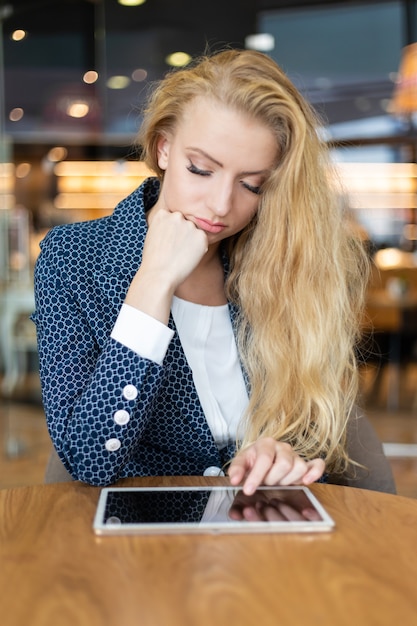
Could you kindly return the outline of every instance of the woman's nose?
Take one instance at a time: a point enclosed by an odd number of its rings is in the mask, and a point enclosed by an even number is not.
[[[233,189],[232,185],[227,184],[217,187],[211,198],[211,207],[210,207],[214,214],[220,217],[227,215],[231,209],[233,202]]]

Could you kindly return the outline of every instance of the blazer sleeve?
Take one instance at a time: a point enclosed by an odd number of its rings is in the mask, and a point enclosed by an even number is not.
[[[32,319],[36,323],[43,399],[49,433],[59,457],[72,477],[91,484],[109,484],[117,480],[141,439],[148,421],[152,404],[157,396],[163,377],[163,367],[141,356],[110,337],[103,323],[102,338],[92,327],[91,320],[97,313],[80,306],[78,295],[70,286],[65,271],[65,258],[57,253],[53,242],[59,235],[50,236],[44,244],[35,269],[35,297],[36,309]]]
[[[372,425],[367,417],[356,408],[352,413],[348,422],[347,435],[347,449],[350,459],[357,464],[351,464],[345,473],[341,475],[330,475],[328,481],[330,483],[396,494],[396,488],[390,464],[384,453],[382,445]]]

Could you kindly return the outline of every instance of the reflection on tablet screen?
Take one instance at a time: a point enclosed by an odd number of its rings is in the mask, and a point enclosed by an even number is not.
[[[322,520],[322,516],[302,489],[261,489],[251,496],[246,496],[241,490],[228,488],[210,489],[201,489],[193,490],[178,490],[163,489],[117,490],[108,492],[103,522],[107,525],[142,524],[190,524],[252,522],[301,522]]]

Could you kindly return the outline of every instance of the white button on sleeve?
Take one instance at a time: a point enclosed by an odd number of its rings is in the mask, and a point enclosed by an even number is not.
[[[121,521],[119,517],[115,516],[110,516],[112,517],[107,518],[105,523],[107,524],[105,525],[115,525],[119,526],[121,525]]]
[[[203,475],[206,476],[223,476],[225,475],[221,468],[215,466],[211,466],[207,468],[204,471]]]
[[[167,350],[174,333],[169,327],[152,317],[129,305],[123,304],[121,308],[112,331],[111,337],[120,343],[129,348],[144,358],[151,360],[161,365],[165,356]]]
[[[116,424],[121,425],[121,426],[126,424],[130,421],[130,417],[129,413],[125,410],[119,410],[114,413],[114,414],[113,418]]]
[[[105,448],[110,452],[116,451],[121,447],[121,443],[119,439],[115,438],[110,438],[112,439],[107,440],[105,444]]]
[[[137,388],[133,385],[131,384],[127,384],[123,389],[123,395],[125,399],[130,400],[134,400],[138,397],[138,392]]]

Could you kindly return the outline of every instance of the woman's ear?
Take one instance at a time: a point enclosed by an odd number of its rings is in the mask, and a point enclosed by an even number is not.
[[[157,148],[158,164],[161,170],[166,170],[168,165],[169,155],[170,141],[165,135],[161,135],[158,140],[157,144]]]

